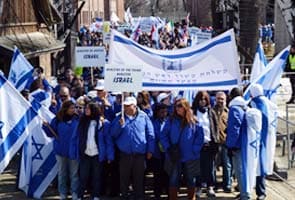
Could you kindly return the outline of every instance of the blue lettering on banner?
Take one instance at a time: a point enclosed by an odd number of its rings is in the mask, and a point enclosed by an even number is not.
[[[116,83],[133,83],[133,81],[132,77],[114,77],[113,82]]]
[[[97,59],[100,57],[97,55],[93,54],[91,55],[84,55],[83,58],[86,59]]]

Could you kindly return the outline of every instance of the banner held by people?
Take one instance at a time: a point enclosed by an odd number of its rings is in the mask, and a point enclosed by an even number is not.
[[[111,64],[125,66],[137,64],[139,66],[143,66],[143,89],[148,90],[188,90],[192,89],[213,90],[227,90],[238,85],[240,82],[240,73],[237,52],[233,30],[230,30],[202,44],[187,48],[171,51],[163,51],[153,49],[140,45],[116,31],[113,29],[110,47],[109,62]]]

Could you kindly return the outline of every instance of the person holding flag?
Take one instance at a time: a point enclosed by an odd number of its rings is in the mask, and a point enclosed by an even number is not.
[[[79,188],[79,177],[78,172],[79,166],[78,157],[79,159],[78,136],[77,132],[79,121],[78,115],[75,112],[75,103],[70,100],[63,102],[61,109],[58,112],[56,116],[50,123],[44,121],[43,128],[48,136],[55,138],[54,143],[54,149],[56,156],[58,167],[58,190],[60,195],[60,199],[67,199],[67,192],[68,194],[67,185],[67,180],[70,179],[71,185],[72,200],[78,200]],[[57,134],[52,134],[55,132]]]

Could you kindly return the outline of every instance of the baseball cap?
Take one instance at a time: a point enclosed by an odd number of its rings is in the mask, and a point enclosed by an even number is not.
[[[104,90],[104,80],[101,79],[97,81],[97,84],[95,88],[93,89],[98,90]]]
[[[131,104],[136,105],[137,105],[137,101],[135,97],[126,97],[123,103],[123,105],[133,105]]]
[[[160,103],[161,103],[162,100],[170,96],[170,94],[166,93],[160,93],[157,98],[157,102]]]

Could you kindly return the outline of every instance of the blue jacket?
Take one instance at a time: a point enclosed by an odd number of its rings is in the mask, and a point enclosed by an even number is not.
[[[245,109],[247,105],[246,101],[241,97],[239,96],[237,97],[236,97],[230,102],[229,107],[228,122],[226,141],[226,146],[229,148],[235,148],[240,149],[241,147],[241,142],[242,134],[247,132],[247,124],[245,119],[244,121],[245,115]]]
[[[154,151],[153,157],[160,159],[161,157],[161,152],[160,147],[159,145],[163,146],[162,145],[160,141],[161,134],[167,120],[166,118],[164,121],[163,121],[159,119],[152,119],[153,127],[154,127],[155,139],[155,143],[156,143]]]
[[[181,122],[180,118],[176,118],[172,119],[168,119],[160,136],[160,140],[163,147],[166,153],[171,144],[176,144],[179,140],[179,145],[181,153],[181,162],[184,162],[192,160],[196,160],[200,158],[200,151],[203,145],[204,137],[203,129],[197,124],[196,124],[192,126],[187,125],[182,130],[181,126]]]
[[[125,123],[122,127],[119,122],[121,115],[117,116],[112,123],[111,128],[110,134],[113,140],[116,144],[121,152],[128,154],[137,154],[153,153],[155,146],[155,139],[153,127],[152,123],[149,117],[142,111],[138,109],[135,118],[130,120],[126,115],[124,115]]]
[[[108,120],[104,120],[103,124],[98,124],[100,123],[98,119],[96,120],[97,124],[95,136],[96,144],[97,145],[99,154],[98,155],[98,161],[102,162],[103,161],[107,158],[108,159],[112,156],[108,155],[107,156],[107,152],[106,148],[107,148],[106,144],[107,140],[106,138],[110,129],[110,123]],[[89,123],[87,123],[87,127],[79,126],[78,130],[79,142],[79,147],[80,151],[79,156],[84,156],[87,143],[87,139],[88,133]]]
[[[56,117],[51,121],[50,125],[51,127],[55,132],[58,136],[58,138],[55,138],[54,143],[54,150],[57,155],[61,156],[66,157],[73,160],[78,160],[79,156],[78,141],[78,130],[77,132],[79,120],[78,116],[74,116],[70,121],[58,121]],[[54,136],[49,129],[45,126],[43,126],[44,129],[46,133],[49,137],[54,137]]]

